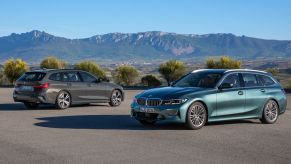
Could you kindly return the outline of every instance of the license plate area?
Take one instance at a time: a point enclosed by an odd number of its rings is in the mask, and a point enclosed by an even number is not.
[[[140,107],[139,110],[140,112],[149,113],[157,113],[155,109],[154,108],[150,108]]]
[[[18,86],[20,87],[16,88],[17,91],[26,92],[33,92],[34,90],[33,86]]]

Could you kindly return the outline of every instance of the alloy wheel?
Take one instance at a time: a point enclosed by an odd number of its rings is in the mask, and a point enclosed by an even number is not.
[[[58,97],[58,104],[61,109],[64,109],[69,107],[71,102],[71,99],[69,94],[65,92],[61,92],[59,96]]]
[[[273,100],[270,100],[266,105],[264,111],[264,115],[266,120],[271,123],[271,122],[275,122],[278,116],[278,107],[277,103]]]
[[[204,125],[204,124],[206,120],[206,111],[204,106],[199,103],[198,103],[191,106],[189,114],[190,120],[193,126],[197,128],[198,128]]]
[[[111,102],[112,106],[117,106],[121,104],[122,99],[122,95],[120,91],[118,90],[114,90],[112,93],[111,98]]]

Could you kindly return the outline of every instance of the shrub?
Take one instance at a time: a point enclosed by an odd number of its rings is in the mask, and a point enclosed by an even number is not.
[[[41,68],[44,69],[64,69],[66,66],[66,62],[62,61],[55,57],[48,57],[43,60],[42,61],[40,65]]]
[[[17,79],[23,74],[29,70],[29,69],[26,62],[20,59],[16,59],[15,61],[14,59],[10,59],[6,61],[3,68],[5,76],[6,76],[11,84],[14,84]]]
[[[219,60],[215,60],[214,58],[210,58],[206,60],[206,67],[210,69],[239,69],[241,66],[241,62],[237,60],[233,60],[232,58],[225,56],[221,56]]]
[[[91,61],[82,61],[78,63],[77,63],[74,68],[80,70],[86,71],[98,77],[99,79],[103,80],[107,80],[105,71],[95,62]]]
[[[167,62],[160,65],[159,67],[159,71],[160,73],[164,78],[167,82],[168,85],[170,85],[170,83],[176,80],[177,80],[186,73],[186,68],[183,62],[176,60],[171,60]]]
[[[120,66],[115,69],[115,79],[117,83],[125,85],[129,85],[127,86],[134,84],[134,83],[136,79],[139,75],[139,73],[137,69],[131,66],[123,65],[125,66]]]
[[[156,76],[151,75],[147,75],[141,78],[141,83],[146,86],[151,87],[156,87],[161,85],[161,84],[160,80],[155,77]]]
[[[269,68],[265,70],[267,71],[266,72],[270,73],[274,76],[277,76],[279,73],[279,69],[275,68]]]

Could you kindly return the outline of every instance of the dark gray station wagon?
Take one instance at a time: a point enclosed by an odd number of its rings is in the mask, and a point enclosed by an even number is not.
[[[16,82],[14,91],[13,96],[15,102],[23,102],[27,108],[37,108],[39,104],[55,104],[57,108],[61,109],[65,109],[74,104],[104,103],[108,103],[112,106],[119,106],[124,99],[124,95],[123,88],[116,84],[100,80],[100,79],[87,72],[78,70],[38,70],[36,71],[28,72],[21,76]]]

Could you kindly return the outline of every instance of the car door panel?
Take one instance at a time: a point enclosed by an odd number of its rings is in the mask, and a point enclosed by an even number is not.
[[[79,72],[80,76],[81,76],[82,80],[86,85],[86,87],[84,91],[86,94],[82,97],[88,100],[93,102],[97,102],[106,100],[107,101],[109,100],[108,96],[108,92],[110,91],[109,87],[106,82],[103,82],[97,79],[97,77],[95,77],[92,75],[88,73],[84,72],[80,71],[82,72]]]
[[[244,90],[240,89],[230,89],[228,90],[222,91],[218,91],[217,96],[217,109],[216,116],[223,116],[237,114],[244,113],[245,111],[245,94]]]
[[[234,73],[226,76],[224,80],[223,80],[221,84],[226,83],[231,84],[234,86],[232,88],[222,89],[218,89],[217,93],[216,112],[216,117],[220,117],[231,116],[238,114],[244,113],[245,111],[245,91],[241,86],[241,80],[238,73]]]
[[[73,71],[71,72],[64,72],[63,75],[63,81],[67,83],[68,89],[71,95],[71,96],[73,103],[76,102],[86,101],[83,96],[85,95],[84,90],[85,89],[87,88],[86,84],[82,82],[79,75],[78,76],[78,72]]]
[[[258,111],[261,111],[261,107],[265,104],[267,100],[266,89],[263,87],[255,87],[251,88],[246,88],[246,112],[250,115],[255,114],[253,115],[257,115]]]

